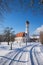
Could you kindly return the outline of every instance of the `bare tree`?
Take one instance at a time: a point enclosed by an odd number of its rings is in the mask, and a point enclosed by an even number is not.
[[[13,33],[13,31],[10,38],[11,38],[11,45],[10,49],[12,50],[12,45],[15,39],[14,40],[15,36]]]
[[[43,43],[43,32],[40,32],[40,41],[42,45]]]
[[[13,29],[14,28],[6,27],[4,31],[5,40],[8,42],[8,46],[9,44],[9,42],[12,41],[13,43],[14,39],[14,33]]]

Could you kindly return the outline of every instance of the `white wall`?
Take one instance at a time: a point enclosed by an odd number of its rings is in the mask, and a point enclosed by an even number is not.
[[[15,40],[17,42],[26,42],[26,37],[16,37]]]

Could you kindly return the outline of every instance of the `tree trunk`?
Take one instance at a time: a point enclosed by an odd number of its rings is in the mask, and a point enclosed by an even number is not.
[[[8,44],[9,46],[9,41]]]
[[[11,48],[10,48],[12,51],[12,42],[11,44]]]
[[[0,44],[1,46],[1,41]]]

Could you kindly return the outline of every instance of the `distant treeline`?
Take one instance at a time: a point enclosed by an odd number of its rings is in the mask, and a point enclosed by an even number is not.
[[[13,41],[15,40],[15,35],[10,36],[8,37],[5,35],[0,35],[0,42],[4,42]]]

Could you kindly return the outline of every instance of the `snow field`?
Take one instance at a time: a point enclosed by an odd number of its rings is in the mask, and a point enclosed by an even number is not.
[[[12,47],[13,47],[11,51],[10,48],[10,44],[9,46],[6,44],[2,43],[0,46],[0,53],[1,51],[0,56],[0,65],[43,65],[43,51],[42,53],[43,48],[41,48],[41,45],[39,41],[39,43],[37,42],[38,43],[33,42],[31,43],[27,43],[27,45],[26,47],[26,43],[20,43],[22,44],[18,43],[13,43]]]

